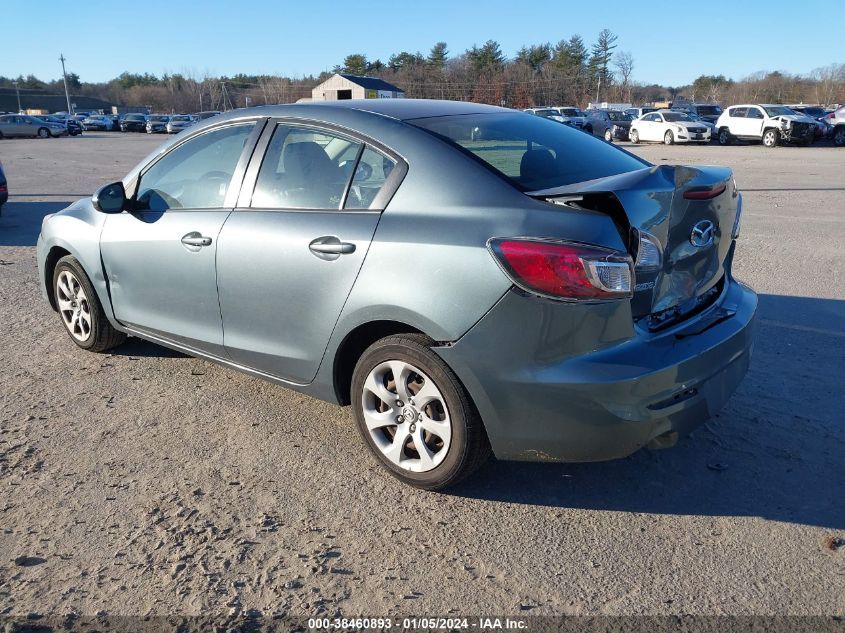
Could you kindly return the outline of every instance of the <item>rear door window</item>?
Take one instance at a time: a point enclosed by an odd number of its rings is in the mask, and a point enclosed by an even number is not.
[[[250,206],[254,208],[281,209],[340,209],[363,144],[335,133],[308,127],[284,124],[279,124],[274,131],[260,167]]]
[[[394,160],[374,150],[367,146],[362,153],[358,164],[355,170],[344,207],[346,209],[366,209],[370,208],[377,195],[384,185],[388,177],[396,165]]]

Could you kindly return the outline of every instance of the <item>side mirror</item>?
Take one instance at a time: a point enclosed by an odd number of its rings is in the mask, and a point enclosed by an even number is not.
[[[123,211],[126,206],[127,201],[123,182],[119,181],[114,183],[106,185],[97,190],[92,197],[92,203],[97,210],[104,213],[114,214]]]

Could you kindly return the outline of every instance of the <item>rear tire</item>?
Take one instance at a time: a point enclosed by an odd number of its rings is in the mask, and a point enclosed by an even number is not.
[[[723,128],[719,130],[718,139],[719,144],[723,146],[727,146],[731,144],[732,139],[728,128]]]
[[[381,339],[366,349],[358,361],[353,374],[350,397],[359,432],[376,460],[391,474],[404,483],[427,490],[441,490],[454,485],[479,468],[490,456],[491,450],[481,419],[467,392],[454,373],[438,355],[431,350],[432,340],[421,334],[400,334]]]
[[[769,128],[763,131],[762,141],[764,146],[769,148],[773,148],[777,146],[780,139],[780,135],[778,131],[773,128]]]
[[[93,352],[103,352],[120,344],[126,339],[126,335],[113,327],[107,318],[89,278],[76,258],[69,255],[59,259],[53,274],[53,287],[55,303],[62,323],[72,340],[81,348]]]
[[[671,130],[667,130],[667,131],[664,136],[664,144],[667,145],[673,145],[675,141],[674,136],[674,135]]]
[[[845,147],[845,125],[840,125],[835,128],[833,134],[833,141],[835,146],[840,147]]]

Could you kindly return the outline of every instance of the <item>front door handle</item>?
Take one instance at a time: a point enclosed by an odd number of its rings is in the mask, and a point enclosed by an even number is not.
[[[355,244],[346,242],[341,242],[339,238],[335,236],[324,236],[315,239],[309,243],[309,248],[313,254],[322,259],[329,260],[337,259],[340,255],[354,253],[356,248]]]
[[[211,237],[202,236],[201,233],[195,231],[186,234],[181,239],[182,244],[193,247],[202,247],[211,245],[212,241]]]

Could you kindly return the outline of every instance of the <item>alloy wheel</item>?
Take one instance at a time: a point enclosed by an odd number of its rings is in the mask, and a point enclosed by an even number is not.
[[[92,328],[92,319],[90,305],[84,290],[76,277],[70,271],[64,270],[58,277],[56,287],[56,301],[63,321],[70,334],[78,341],[84,342],[91,336]]]
[[[833,140],[835,145],[839,147],[845,146],[845,127],[840,127],[836,129]]]
[[[449,451],[452,434],[451,420],[444,396],[433,380],[420,369],[404,361],[390,360],[381,363],[372,369],[365,380],[361,396],[361,404],[366,427],[374,444],[393,465],[412,472],[426,472],[432,470],[442,463]]]

